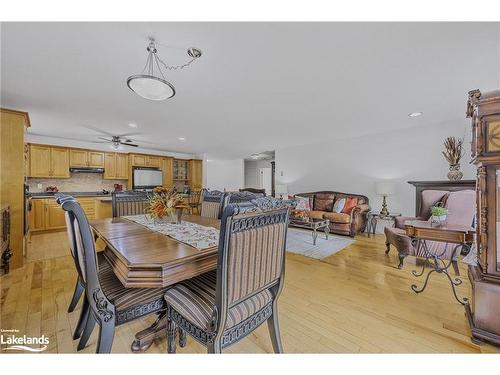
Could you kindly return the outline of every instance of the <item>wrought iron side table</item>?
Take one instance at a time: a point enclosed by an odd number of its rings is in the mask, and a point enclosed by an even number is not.
[[[426,288],[431,274],[435,272],[445,275],[449,280],[455,299],[461,304],[468,307],[468,299],[464,297],[461,300],[457,295],[455,287],[462,284],[462,280],[457,277],[453,278],[448,274],[448,270],[452,265],[455,270],[456,275],[460,276],[458,270],[457,258],[459,254],[459,249],[463,253],[468,253],[474,240],[475,233],[475,229],[471,227],[455,225],[446,225],[436,226],[427,221],[405,221],[405,228],[406,234],[412,239],[412,243],[417,249],[417,254],[423,254],[424,260],[420,273],[413,269],[412,274],[417,277],[420,277],[424,274],[427,264],[433,267],[427,274],[422,288],[419,290],[416,284],[411,285],[411,289],[417,294],[423,292]],[[453,247],[450,259],[442,259],[447,250],[447,247],[439,253],[430,252],[426,240],[450,243]]]
[[[395,224],[395,218],[401,216],[401,213],[389,213],[388,215],[384,215],[379,213],[368,212],[367,217],[367,221],[366,232],[369,238],[371,232],[374,236],[376,232],[377,222],[378,219],[385,220],[389,220],[393,222],[393,227]]]

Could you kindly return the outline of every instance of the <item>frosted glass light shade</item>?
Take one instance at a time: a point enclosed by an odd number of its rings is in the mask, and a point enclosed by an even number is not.
[[[395,190],[395,185],[393,182],[385,181],[380,181],[375,184],[376,192],[378,195],[387,196],[394,194]]]
[[[167,81],[157,77],[149,75],[132,75],[127,80],[127,84],[130,89],[140,96],[146,99],[151,100],[159,101],[167,99],[173,97],[175,94],[175,88]]]

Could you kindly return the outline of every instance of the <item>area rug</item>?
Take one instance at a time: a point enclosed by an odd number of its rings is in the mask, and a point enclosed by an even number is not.
[[[327,241],[323,232],[318,232],[318,236],[316,241],[316,245],[313,245],[312,231],[293,228],[289,228],[287,234],[286,250],[289,252],[317,259],[323,259],[336,253],[353,243],[355,241],[348,237],[338,236],[329,234]]]

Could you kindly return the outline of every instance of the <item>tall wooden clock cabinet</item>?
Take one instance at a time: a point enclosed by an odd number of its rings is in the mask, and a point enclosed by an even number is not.
[[[500,346],[500,90],[484,93],[474,90],[469,93],[467,108],[467,117],[472,118],[472,160],[477,168],[477,257],[477,266],[469,266],[468,274],[472,285],[473,298],[470,304],[465,307],[471,328],[473,342],[487,341]]]

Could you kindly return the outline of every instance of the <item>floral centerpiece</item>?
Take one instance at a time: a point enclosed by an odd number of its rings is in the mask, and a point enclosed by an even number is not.
[[[175,188],[171,189],[159,186],[153,189],[153,194],[148,199],[148,205],[145,212],[155,221],[161,221],[167,219],[171,219],[167,221],[180,222],[182,211],[186,204],[182,195],[178,193]]]

